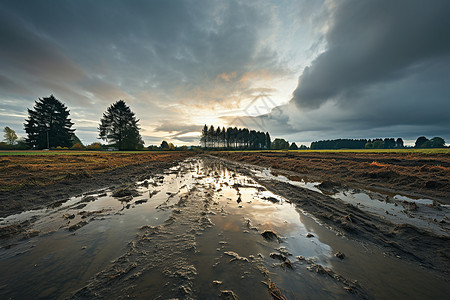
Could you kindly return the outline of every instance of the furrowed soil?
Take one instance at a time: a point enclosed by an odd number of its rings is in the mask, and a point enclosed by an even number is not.
[[[449,154],[352,153],[212,152],[195,156],[188,152],[130,154],[104,153],[79,156],[0,156],[2,190],[0,194],[0,270],[9,270],[0,272],[0,299],[98,299],[364,299],[445,299],[450,292],[450,257]]]
[[[331,184],[343,184],[362,188],[390,192],[400,192],[411,197],[432,199],[444,204],[450,204],[450,153],[425,154],[419,153],[405,153],[399,152],[385,153],[335,152],[220,152],[215,152],[215,156],[266,167],[274,169],[292,171],[293,176],[305,177],[311,180],[325,182]]]

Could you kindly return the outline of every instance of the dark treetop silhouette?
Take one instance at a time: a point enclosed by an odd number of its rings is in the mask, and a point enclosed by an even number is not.
[[[144,143],[139,132],[138,122],[140,121],[135,118],[135,115],[123,100],[119,100],[106,109],[108,110],[104,113],[99,126],[99,132],[100,138],[108,142],[112,146],[117,148],[120,150],[137,150],[143,148]]]
[[[208,148],[213,148],[256,149],[271,149],[271,142],[269,132],[266,133],[245,128],[230,127],[226,129],[223,126],[222,130],[219,126],[215,131],[213,124],[208,129],[207,125],[204,125],[200,141],[203,147]]]
[[[69,111],[66,106],[52,95],[51,96],[42,98],[36,101],[33,110],[28,109],[29,116],[24,125],[25,130],[27,134],[26,142],[30,148],[41,149],[56,147],[68,147],[72,146],[73,142],[74,129],[71,128],[73,124],[69,118]]]

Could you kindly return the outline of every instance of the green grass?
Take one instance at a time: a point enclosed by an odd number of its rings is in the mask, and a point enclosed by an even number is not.
[[[221,152],[275,152],[288,153],[286,152],[293,153],[307,153],[322,152],[327,153],[325,152],[336,153],[344,152],[353,153],[408,153],[431,154],[440,154],[438,153],[450,154],[450,148],[443,148],[423,149],[419,149],[410,148],[406,149],[350,149],[328,150],[242,150],[220,151]]]
[[[358,153],[408,153],[431,154],[450,154],[450,148],[420,149],[409,148],[407,149],[350,149],[328,150],[232,150],[228,151],[224,150],[220,150],[219,152],[260,152],[303,153],[324,152],[337,153],[341,152]],[[113,155],[128,154],[141,154],[145,153],[147,154],[152,153],[156,154],[163,153],[172,153],[178,151],[79,151],[63,150],[43,151],[37,150],[33,151],[13,150],[8,151],[0,151],[0,156],[23,155],[23,156],[32,155],[84,155],[107,154]]]
[[[119,154],[117,155],[124,154],[134,154],[167,153],[172,153],[177,151],[79,151],[63,150],[45,151],[37,150],[33,151],[21,150],[10,150],[8,151],[0,151],[0,156],[22,155],[22,156],[45,155],[84,155],[107,154]]]

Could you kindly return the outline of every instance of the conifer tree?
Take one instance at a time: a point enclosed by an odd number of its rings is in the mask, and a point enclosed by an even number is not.
[[[215,133],[215,139],[217,143],[217,147],[220,147],[221,139],[221,134],[222,132],[220,126],[218,126]]]
[[[222,127],[222,129],[220,139],[222,143],[222,146],[225,147],[226,145],[226,131],[225,127]]]
[[[206,149],[207,144],[206,144],[208,140],[208,128],[206,124],[205,124],[202,130],[201,140],[200,140],[203,145],[203,147],[205,147]]]
[[[64,147],[71,147],[73,144],[73,137],[75,129],[71,129],[73,124],[69,118],[69,111],[66,106],[52,95],[42,98],[36,101],[33,109],[28,109],[29,118],[25,120],[24,128],[27,134],[26,142],[29,147],[36,149],[42,149],[55,147],[59,146]]]
[[[265,139],[265,145],[266,149],[269,149],[267,150],[271,149],[271,138],[269,132],[266,132]]]
[[[231,147],[232,137],[233,133],[232,135],[233,129],[230,127],[229,126],[226,132],[226,140],[227,148],[230,148]]]
[[[215,134],[215,130],[213,125],[211,125],[208,132],[208,139],[210,143],[209,147],[215,147],[215,139],[216,141]]]
[[[222,127],[218,127],[215,129],[213,125],[209,127],[205,124],[202,130],[200,142],[204,147],[215,148],[225,147],[229,149],[252,149],[256,150],[261,149],[270,149],[271,145],[271,141],[269,133],[259,132],[261,131],[250,130],[247,128],[227,127],[229,128]]]
[[[138,124],[139,120],[135,119],[135,114],[131,111],[130,107],[126,105],[125,101],[119,100],[106,109],[108,110],[104,113],[99,126],[99,134],[100,138],[108,142],[112,146],[116,147],[120,150],[135,150],[142,149],[144,143],[140,134]]]

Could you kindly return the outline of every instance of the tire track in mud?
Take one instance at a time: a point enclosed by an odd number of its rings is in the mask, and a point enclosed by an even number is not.
[[[393,277],[385,278],[386,273],[375,266],[395,263],[394,272],[409,280],[414,278],[403,266],[375,251],[376,259],[367,259],[359,241],[372,250],[376,248],[366,241],[379,244],[377,238],[394,228],[389,222],[382,222],[363,211],[353,211],[352,207],[321,194],[274,180],[258,180],[252,172],[257,168],[206,156],[188,159],[177,166],[141,183],[116,187],[110,196],[97,199],[95,210],[80,211],[77,215],[59,212],[58,219],[64,220],[64,230],[68,231],[66,216],[72,222],[97,220],[99,228],[110,223],[112,235],[98,248],[116,249],[115,254],[104,258],[102,266],[95,268],[74,286],[66,288],[63,295],[60,290],[52,294],[55,298],[69,295],[74,299],[110,298],[157,299],[208,299],[221,298],[262,299],[272,296],[278,299],[286,299],[281,293],[293,298],[302,296],[314,299],[363,299],[373,295],[382,298],[374,289],[381,289],[401,295],[396,285],[387,284]],[[87,267],[86,260],[72,252],[75,248],[67,247],[54,267],[74,274],[83,272]],[[45,273],[35,273],[37,280],[16,287],[27,287],[39,293],[45,285],[57,290],[69,280],[69,276],[63,275],[44,282]],[[69,245],[76,245],[76,236],[90,241],[106,234],[93,234],[97,225],[93,224],[68,235]],[[99,207],[112,204],[120,212],[115,218],[95,219]],[[397,230],[405,230],[409,237],[420,237],[421,233],[405,227]],[[151,196],[138,196],[133,203],[126,197],[135,194],[136,189]],[[354,241],[339,236],[325,227],[343,232]],[[368,267],[372,269],[369,280],[384,277],[373,284],[366,279]],[[409,289],[414,286],[427,287],[416,280],[405,286]],[[394,241],[397,233],[382,236]],[[400,250],[387,243],[387,249]],[[150,201],[155,192],[159,192],[157,198]],[[86,195],[86,200],[93,197],[97,193]],[[346,252],[339,258],[336,251]],[[430,274],[413,271],[420,276]],[[316,219],[312,218],[303,211],[311,213]],[[414,255],[411,260],[417,262],[418,258]],[[430,286],[441,288],[440,283]],[[18,272],[31,271],[18,268]],[[159,189],[149,189],[149,184]],[[43,250],[55,251],[50,247]],[[409,296],[417,291],[411,290]],[[272,240],[269,233],[275,236]]]
[[[221,297],[227,299],[236,299],[236,294],[262,298],[275,295],[280,299],[285,299],[281,292],[270,279],[269,274],[274,274],[265,267],[264,256],[259,253],[244,257],[235,252],[233,248],[242,248],[235,244],[240,242],[253,243],[264,240],[258,229],[249,237],[249,221],[237,225],[237,231],[230,236],[230,232],[224,234],[222,225],[218,227],[213,224],[210,218],[224,223],[229,213],[223,209],[231,200],[220,195],[220,191],[229,183],[219,183],[201,179],[208,177],[214,181],[220,179],[217,171],[206,170],[206,174],[200,172],[196,182],[186,193],[179,195],[179,201],[174,204],[171,217],[159,226],[143,226],[135,239],[129,243],[127,252],[116,260],[107,268],[99,273],[83,288],[74,293],[71,299],[112,298],[146,298],[163,299],[176,298],[185,299]],[[241,200],[240,188],[249,188],[236,182],[228,188],[236,191],[239,207]],[[353,285],[352,296],[348,295],[349,298],[367,298],[362,290]],[[217,227],[203,237],[204,232],[210,227]],[[286,270],[283,263],[274,263],[272,267],[279,266]],[[230,240],[234,246],[230,246],[225,240]],[[339,279],[331,285],[338,286]],[[204,158],[211,164],[215,165],[210,159]],[[235,241],[236,233],[241,236]],[[236,177],[236,172],[232,172],[232,177]],[[229,290],[230,286],[235,291]],[[350,285],[344,282],[344,286]]]
[[[233,166],[240,172],[252,178],[257,182],[276,194],[285,197],[290,203],[294,204],[300,209],[310,214],[333,230],[358,241],[368,242],[388,252],[393,256],[402,257],[429,269],[446,280],[450,271],[450,237],[438,235],[407,224],[394,224],[373,214],[364,211],[355,206],[314,191],[294,186],[284,182],[261,179],[254,175],[250,170],[248,165],[244,167],[237,162],[221,159],[225,162]],[[254,166],[256,168],[262,169],[262,167]]]
[[[146,289],[151,290],[153,298],[164,298],[177,297],[188,298],[192,296],[192,282],[198,272],[188,257],[194,254],[196,250],[195,237],[212,224],[206,215],[202,215],[198,212],[207,212],[207,205],[212,200],[207,191],[201,191],[195,187],[187,194],[181,195],[179,201],[175,206],[172,216],[161,225],[157,226],[143,226],[134,241],[130,242],[128,252],[112,263],[111,267],[101,272],[85,287],[74,294],[73,299],[84,299],[96,297],[117,297],[126,298],[136,292],[136,287],[141,278],[152,277],[157,282],[149,282]]]
[[[136,239],[129,243],[127,252],[116,260],[106,269],[97,274],[85,287],[77,291],[71,298],[76,299],[107,298],[144,298],[167,299],[171,298],[192,299],[201,293],[194,284],[198,274],[194,262],[199,259],[196,239],[206,230],[214,225],[208,216],[224,213],[223,208],[213,200],[215,190],[213,185],[204,183],[202,184],[198,182],[186,193],[179,195],[179,202],[174,204],[171,217],[159,226],[145,226],[141,227]],[[246,276],[264,279],[261,261],[256,259],[250,261],[246,258],[238,259],[229,257],[223,253],[219,259],[235,264],[229,272],[242,270],[235,265],[245,263]],[[220,295],[219,286],[222,282],[210,280],[211,285],[217,286],[213,293]],[[224,290],[222,295],[226,296],[235,295],[233,292]],[[214,268],[220,263],[216,264],[208,267]],[[261,290],[266,290],[262,285]]]
[[[318,218],[321,222],[342,233],[347,236],[360,240],[372,243],[389,251],[394,255],[404,257],[415,263],[418,263],[436,272],[445,278],[449,273],[450,259],[448,255],[450,252],[450,238],[445,236],[440,236],[413,226],[408,224],[401,224],[397,225],[364,212],[358,208],[352,205],[337,201],[329,197],[313,191],[306,190],[302,191],[302,197],[298,197],[298,192],[289,184],[279,182],[275,183],[266,181],[259,181],[263,184],[270,190],[277,194],[282,195],[292,203],[296,204],[300,208]]]

